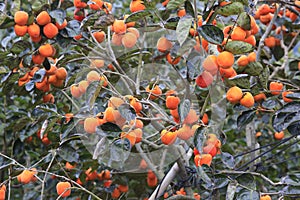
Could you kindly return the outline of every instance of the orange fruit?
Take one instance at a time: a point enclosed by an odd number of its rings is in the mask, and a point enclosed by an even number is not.
[[[270,81],[269,88],[272,95],[279,95],[281,92],[283,88],[283,84],[279,82],[276,82],[272,81],[271,83]]]
[[[81,2],[81,0],[73,0],[73,3],[76,8],[84,8],[88,5],[84,2]]]
[[[48,92],[50,89],[50,85],[47,80],[46,75],[41,82],[36,82],[35,84],[36,88],[44,92]]]
[[[197,77],[195,81],[197,86],[202,87],[200,88],[205,88],[212,84],[213,80],[213,76],[207,71],[203,71],[202,74],[201,74]]]
[[[255,102],[259,102],[263,100],[266,100],[267,97],[266,96],[264,93],[260,93],[254,96],[254,98]]]
[[[234,27],[233,31],[231,33],[231,39],[234,40],[243,41],[246,37],[246,33],[242,28],[238,27]]]
[[[132,126],[136,127],[134,128],[138,128],[142,129],[144,125],[143,123],[144,122],[138,119],[134,119],[136,120],[131,120],[129,124]]]
[[[136,38],[139,38],[140,37],[140,33],[139,33],[138,29],[131,27],[129,28],[127,28],[127,32],[131,32],[131,33],[135,34]]]
[[[172,145],[176,140],[177,136],[177,132],[168,131],[164,129],[164,130],[161,131],[161,140],[163,144],[168,145]]]
[[[37,53],[38,54],[33,54],[32,56],[32,60],[34,64],[38,64],[39,65],[43,63],[45,59],[45,57]]]
[[[36,173],[34,171],[26,169],[27,170],[25,170],[20,174],[17,176],[18,181],[23,184],[28,184],[30,181],[31,183],[31,181]]]
[[[258,33],[259,31],[259,26],[257,24],[251,28],[251,34],[254,35]]]
[[[91,71],[87,74],[86,79],[89,83],[90,83],[94,81],[99,81],[100,79],[100,74],[96,71]]]
[[[51,18],[47,11],[43,11],[41,12],[40,12],[36,18],[37,25],[38,24],[40,25],[43,26],[51,22]]]
[[[143,133],[142,129],[141,128],[137,128],[132,131],[134,132],[136,136],[136,140],[135,143],[138,143],[142,141]]]
[[[56,78],[59,80],[65,80],[67,77],[67,72],[65,68],[61,67],[57,69],[56,72]]]
[[[166,107],[171,110],[177,109],[178,106],[180,102],[180,98],[175,96],[168,96],[166,99]]]
[[[224,38],[227,38],[233,29],[233,26],[231,25],[227,25],[229,26],[225,26],[223,29]]]
[[[52,105],[55,101],[55,99],[53,95],[54,94],[49,93],[49,94],[43,96],[43,102],[46,103],[52,103]]]
[[[154,187],[158,184],[158,180],[156,176],[154,177],[156,178],[152,178],[152,179],[148,177],[147,178],[147,185],[150,187]]]
[[[217,56],[215,55],[208,55],[204,60],[202,64],[203,68],[207,71],[213,74],[215,74],[218,70]]]
[[[71,95],[75,98],[79,98],[82,94],[79,88],[79,87],[74,84],[70,86]]]
[[[253,46],[257,45],[256,44],[256,39],[254,35],[249,35],[251,36],[246,37],[244,41],[245,42],[246,42],[252,45]]]
[[[260,197],[260,200],[272,200],[270,196],[268,195],[264,195]]]
[[[34,23],[28,26],[28,31],[27,29],[29,36],[30,34],[30,36],[35,38],[40,36],[40,29],[39,25],[38,25]]]
[[[3,184],[0,188],[0,200],[5,200],[6,190],[6,186]]]
[[[248,65],[249,61],[248,62],[248,57],[246,55],[242,55],[238,58],[237,62],[238,66],[244,66]]]
[[[126,25],[124,21],[125,20],[115,20],[112,26],[113,31],[117,34],[121,34],[126,32]]]
[[[67,25],[68,23],[66,19],[65,18],[62,24],[60,24],[57,22],[56,21],[55,26],[59,29],[57,30],[61,30],[64,29]]]
[[[150,93],[150,99],[153,100],[158,99],[156,98],[162,94],[162,90],[160,89],[158,85],[155,85],[151,90],[148,85],[146,88],[146,92]]]
[[[114,109],[119,107],[121,105],[125,103],[124,100],[118,97],[111,97],[108,101],[108,107],[110,107],[114,108]]]
[[[182,17],[186,15],[186,10],[184,9],[179,9],[177,12],[177,16],[180,17]]]
[[[130,32],[128,32],[123,36],[121,41],[124,47],[129,48],[130,48],[134,47],[137,41],[137,38],[135,34]]]
[[[212,156],[209,154],[201,154],[203,155],[197,154],[194,158],[194,162],[197,167],[202,166],[204,164],[208,165],[209,167],[211,164],[212,160]]]
[[[249,92],[245,92],[245,93],[240,101],[240,104],[244,106],[249,108],[253,106],[255,102],[255,101],[251,93]]]
[[[113,122],[111,123],[115,122],[114,108],[112,107],[107,107],[104,113],[104,119],[108,122]]]
[[[121,193],[119,189],[117,188],[116,188],[112,191],[111,195],[112,199],[118,199],[120,197]]]
[[[271,20],[273,18],[273,14],[269,13],[265,15],[260,15],[260,18],[259,18],[262,23],[264,24],[268,24]]]
[[[21,26],[22,26],[26,25],[29,17],[27,12],[23,11],[17,11],[16,13],[15,11],[14,18],[15,23]]]
[[[38,37],[34,37],[30,36],[31,41],[37,43],[41,41],[42,37],[40,34]]]
[[[104,31],[96,31],[98,32],[94,32],[93,35],[98,43],[102,43],[105,39],[106,35]]]
[[[93,3],[89,4],[90,9],[94,10],[98,10],[102,9],[102,7],[104,3],[102,0],[92,0],[91,2]]]
[[[70,196],[71,192],[71,184],[68,182],[64,182],[60,181],[62,182],[58,182],[56,186],[56,190],[58,195],[62,197],[65,197]]]
[[[226,69],[222,68],[219,68],[220,75],[223,77],[227,78],[231,78],[237,75],[237,74],[233,67],[230,67]]]
[[[232,103],[234,103],[234,104],[239,102],[242,98],[243,97],[243,93],[241,89],[239,88],[240,87],[234,86],[232,87],[227,91],[226,96],[227,100]]]
[[[53,23],[50,23],[46,24],[43,28],[43,32],[46,37],[50,39],[54,38],[58,33],[58,29]]]
[[[276,132],[274,133],[274,137],[276,140],[280,140],[284,138],[284,132],[282,131],[280,132]]]
[[[130,4],[130,10],[131,12],[135,12],[145,10],[146,7],[145,6],[143,2],[144,1],[138,0],[132,0]]]
[[[209,121],[209,118],[207,114],[208,113],[204,113],[202,119],[200,120],[204,123],[203,124],[207,125]]]
[[[130,102],[130,104],[134,109],[136,113],[140,113],[142,111],[143,107],[142,103],[140,102],[136,99],[132,99]]]
[[[167,38],[163,37],[162,37],[158,40],[157,45],[157,47],[158,51],[163,52],[165,52],[171,49],[172,48],[172,44]]]
[[[248,54],[248,61],[251,62],[255,62],[256,60],[256,53],[254,52],[252,52]]]
[[[264,15],[270,13],[270,6],[267,4],[262,4],[258,9],[258,11],[260,15]]]
[[[89,117],[85,119],[84,122],[84,129],[86,132],[91,134],[96,132],[96,129],[98,125],[98,121],[97,118],[93,117]]]
[[[286,102],[292,102],[293,100],[289,98],[286,97],[286,95],[295,93],[291,91],[285,91],[283,92],[282,93],[282,97],[285,103]]]
[[[109,2],[104,2],[104,6],[103,7],[105,8],[103,8],[107,15],[108,14],[109,14],[110,11],[112,11],[112,4]]]
[[[21,37],[22,36],[23,36],[27,33],[28,29],[28,27],[26,25],[22,26],[21,26],[17,24],[15,24],[14,29],[16,35]]]
[[[45,45],[41,45],[39,48],[39,52],[42,56],[46,57],[50,57],[52,56],[54,52],[54,48],[49,44],[43,44]]]
[[[221,52],[217,57],[217,62],[219,66],[223,68],[227,68],[231,67],[234,63],[234,56],[231,52],[225,51]]]
[[[111,43],[117,46],[121,46],[122,44],[122,39],[124,35],[123,34],[119,34],[113,33],[111,42],[113,42]]]
[[[127,192],[129,188],[128,187],[127,185],[118,185],[118,190],[119,188],[120,192],[124,192],[123,193]]]
[[[199,120],[199,115],[197,115],[196,111],[194,109],[190,109],[190,110],[183,122],[184,124],[188,124],[191,125],[195,123]]]
[[[80,91],[81,94],[84,94],[86,91],[89,85],[88,81],[84,80],[83,80],[78,83],[78,87]]]
[[[67,162],[66,161],[65,168],[68,170],[70,170],[75,168],[76,166],[76,164],[72,165],[71,163]]]
[[[191,136],[192,138],[193,134],[190,126],[186,124],[183,124],[183,126],[177,130],[177,137],[183,140],[188,140]]]
[[[203,153],[205,154],[209,154],[213,157],[216,156],[217,152],[217,148],[216,148],[215,144],[211,143],[208,143],[207,145],[203,147]]]
[[[169,52],[166,56],[167,61],[171,64],[174,65],[178,64],[180,62],[181,58],[182,57],[175,57],[173,58]]]
[[[90,66],[91,68],[95,67],[96,68],[100,68],[104,67],[105,62],[103,61],[105,60],[99,59],[95,59],[91,61]]]
[[[136,142],[136,134],[132,131],[128,133],[122,132],[121,133],[120,138],[127,138],[129,141],[132,147]]]
[[[57,70],[57,67],[55,65],[51,65],[49,70],[46,70],[46,75],[51,75],[49,76],[54,75],[55,75]]]
[[[270,36],[266,38],[264,42],[265,46],[269,47],[270,48],[274,47],[276,44],[275,37],[271,36]]]

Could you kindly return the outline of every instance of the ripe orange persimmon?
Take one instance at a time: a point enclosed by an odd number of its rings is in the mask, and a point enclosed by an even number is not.
[[[104,119],[108,122],[113,122],[111,123],[115,122],[114,108],[112,107],[107,107],[104,113]]]
[[[161,131],[161,140],[163,144],[168,145],[172,145],[176,140],[177,136],[177,132],[168,131],[164,129],[164,130]]]
[[[270,196],[268,195],[264,195],[260,197],[260,200],[272,200]]]
[[[96,31],[98,32],[94,32],[93,35],[96,40],[98,43],[102,43],[105,39],[106,35],[104,31]]]
[[[147,185],[150,187],[154,187],[158,184],[158,180],[157,177],[156,177],[152,179],[148,177],[147,180]]]
[[[114,108],[114,109],[119,107],[121,105],[125,103],[124,100],[118,97],[113,97],[115,96],[111,97],[110,98],[108,101],[108,107],[110,107]]]
[[[99,81],[100,79],[100,74],[96,71],[92,70],[94,71],[91,71],[87,74],[86,79],[89,83],[93,82],[94,81]]]
[[[166,99],[166,107],[171,110],[177,109],[178,106],[180,102],[180,98],[175,96],[168,96]]]
[[[14,29],[16,35],[21,37],[25,35],[26,35],[27,31],[28,31],[28,27],[26,25],[22,26],[17,24],[15,24]]]
[[[237,74],[233,67],[230,67],[226,69],[222,68],[219,68],[219,71],[221,76],[226,78],[230,78],[236,76]]]
[[[248,54],[248,61],[251,62],[255,62],[256,60],[256,53],[254,52],[252,52]]]
[[[200,88],[205,88],[212,84],[213,80],[213,76],[207,71],[203,71],[202,74],[201,74],[197,77],[195,81],[197,86],[202,87]]]
[[[284,138],[284,134],[285,135],[283,131],[279,132],[275,132],[274,134],[274,138],[277,140],[280,140]]]
[[[293,94],[295,92],[289,91],[286,91],[282,92],[282,97],[285,103],[286,102],[289,103],[287,102],[292,102],[293,100],[289,98],[285,97],[289,94]]]
[[[138,29],[132,27],[128,27],[130,28],[127,28],[127,32],[131,32],[131,33],[135,34],[136,38],[139,38],[140,37],[140,33],[139,33]]]
[[[234,56],[231,52],[225,51],[221,52],[217,57],[217,62],[219,66],[223,68],[227,68],[231,67],[234,63]]]
[[[67,70],[63,67],[59,67],[61,68],[57,68],[56,73],[56,78],[59,80],[65,80],[67,77]]]
[[[149,86],[146,87],[146,91],[149,93],[151,93],[150,98],[152,100],[158,99],[156,98],[162,94],[162,90],[160,89],[158,85],[155,85],[154,87],[150,89]]]
[[[177,137],[183,140],[188,140],[191,136],[192,138],[193,134],[190,126],[186,124],[183,124],[183,126],[177,130]]]
[[[33,180],[35,174],[37,174],[36,169],[34,168],[32,169],[25,169],[22,173],[17,176],[18,181],[23,184],[27,184]]]
[[[43,44],[45,45],[41,45],[39,48],[39,52],[42,56],[47,57],[51,57],[54,53],[54,48],[49,44]]]
[[[78,83],[78,87],[80,91],[81,94],[84,94],[86,91],[89,85],[88,81],[84,80],[83,80]]]
[[[40,25],[43,26],[51,22],[51,18],[47,11],[43,11],[41,12],[40,12],[36,18],[37,25],[38,24]]]
[[[264,93],[260,93],[254,96],[254,98],[255,102],[259,102],[263,100],[266,100],[267,97],[266,96]]]
[[[197,115],[197,113],[194,109],[190,109],[189,113],[188,113],[183,122],[185,124],[193,125],[195,123],[199,120],[199,115]]]
[[[50,23],[46,24],[43,28],[43,32],[46,37],[50,39],[54,38],[58,33],[58,29],[53,23]]]
[[[202,166],[204,164],[208,165],[209,167],[211,164],[212,160],[212,156],[209,154],[201,154],[203,155],[197,154],[194,158],[194,162],[197,167]]]
[[[58,182],[56,186],[56,190],[58,195],[62,197],[65,197],[70,196],[71,192],[71,184],[68,182]]]
[[[32,60],[34,64],[39,64],[39,65],[43,63],[45,59],[45,57],[37,53],[38,54],[33,54],[32,56]]]
[[[132,147],[136,142],[136,136],[135,132],[132,131],[128,133],[122,132],[121,133],[120,138],[127,138],[129,141]]]
[[[186,10],[184,9],[179,9],[177,12],[177,16],[180,17],[182,17],[186,15]]]
[[[135,12],[145,10],[146,7],[145,6],[143,2],[144,1],[138,0],[132,0],[130,4],[130,10],[131,12]]]
[[[265,45],[270,48],[275,47],[276,43],[275,38],[276,37],[270,36],[266,38],[264,42]]]
[[[113,31],[117,34],[121,34],[126,32],[126,25],[124,21],[125,20],[115,20],[112,26]]]
[[[238,66],[244,66],[248,65],[249,61],[248,62],[248,57],[246,55],[242,55],[238,58],[237,62]]]
[[[55,99],[53,95],[54,94],[49,93],[49,94],[43,96],[43,102],[46,103],[52,103],[52,105],[55,101]]]
[[[27,29],[29,36],[30,34],[30,36],[35,38],[40,36],[40,29],[39,25],[38,25],[34,23],[28,26],[28,31]]]
[[[249,35],[251,36],[246,37],[244,41],[245,42],[246,42],[252,45],[253,46],[257,45],[256,44],[256,39],[254,35]]]
[[[283,84],[279,82],[276,82],[272,81],[271,83],[270,81],[269,88],[272,95],[279,95],[281,92],[283,88]]]
[[[15,11],[14,18],[15,23],[21,26],[22,26],[26,25],[29,17],[27,12],[23,11],[17,11],[16,13]]]
[[[180,62],[181,58],[182,57],[172,57],[170,53],[169,52],[166,56],[167,61],[171,64],[174,65],[178,64]]]
[[[134,47],[137,41],[137,38],[135,34],[130,32],[126,32],[128,33],[124,34],[124,36],[123,36],[121,41],[124,47],[129,48],[130,48]]]
[[[243,97],[243,93],[241,89],[239,88],[240,87],[234,86],[232,87],[227,91],[226,96],[227,100],[232,103],[234,103],[234,104],[239,102],[242,98]]]
[[[37,43],[41,41],[42,37],[40,34],[38,37],[34,37],[30,36],[31,41]]]
[[[207,71],[213,74],[215,74],[218,70],[217,56],[215,55],[208,55],[204,60],[202,64],[203,68]]]
[[[0,200],[5,200],[6,192],[6,185],[3,184],[0,188]]]
[[[128,185],[118,185],[118,190],[119,188],[120,192],[124,192],[123,193],[127,192],[129,188],[128,189]]]
[[[232,40],[236,40],[243,41],[246,37],[246,33],[243,29],[239,27],[235,27],[231,33],[231,38]]]
[[[79,98],[82,94],[79,88],[79,87],[74,84],[73,85],[72,84],[70,88],[71,94],[74,98]]]
[[[116,188],[112,191],[111,195],[112,199],[118,199],[120,197],[121,193],[119,189],[117,188]]]
[[[167,38],[163,37],[162,37],[158,40],[157,45],[157,47],[158,51],[163,52],[165,52],[171,49],[172,48],[172,44]]]
[[[91,2],[93,3],[89,4],[90,9],[94,10],[98,10],[102,9],[102,7],[104,3],[102,0],[92,0]]]
[[[67,170],[71,170],[75,168],[76,166],[76,164],[72,165],[71,163],[67,162],[66,161],[65,167]]]
[[[251,93],[249,92],[245,92],[245,93],[240,101],[240,104],[244,106],[249,108],[253,106],[255,102],[255,101]]]
[[[209,154],[213,157],[216,156],[217,152],[217,148],[216,148],[215,144],[211,143],[208,143],[207,145],[203,147],[203,153],[205,154]]]
[[[91,134],[96,132],[96,129],[98,125],[98,121],[97,118],[93,117],[89,117],[85,119],[84,122],[84,129],[86,132]]]
[[[122,34],[113,33],[112,38],[112,42],[111,40],[112,44],[113,44],[117,46],[121,46],[122,44],[122,39],[124,35]]]

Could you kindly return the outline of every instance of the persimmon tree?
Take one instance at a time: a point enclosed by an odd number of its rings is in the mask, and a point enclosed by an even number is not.
[[[0,199],[152,199],[296,199],[300,196],[299,175],[300,91],[299,81],[300,59],[299,25],[300,1],[275,1],[215,0],[211,1],[183,0],[139,0],[113,1],[91,0],[16,1],[8,0],[0,4],[0,74],[1,78],[0,89],[1,106],[0,147]]]

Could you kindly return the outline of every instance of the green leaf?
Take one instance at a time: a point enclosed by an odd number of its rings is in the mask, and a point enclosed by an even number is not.
[[[35,0],[34,2],[33,0],[32,6],[31,6],[33,10],[33,11],[37,12],[39,11],[44,7],[48,7],[49,5],[47,0]]]
[[[169,10],[172,10],[182,7],[184,3],[186,0],[170,0],[168,3],[166,8]]]
[[[169,18],[166,22],[164,26],[165,26],[165,28],[169,29],[176,30],[176,28],[180,19],[180,17],[172,17],[174,18]]]
[[[237,75],[231,78],[227,79],[226,78],[226,83],[227,83],[231,86],[237,86],[241,88],[248,89],[250,88],[250,76],[247,74],[241,74]]]
[[[59,148],[58,148],[57,152],[60,157],[66,161],[71,162],[78,162],[79,160],[79,155],[73,147],[68,146],[64,145],[66,146],[63,146]]]
[[[244,11],[244,7],[242,3],[238,2],[235,2],[228,4],[218,9],[217,9],[216,13],[224,16],[237,15],[243,12]]]
[[[238,184],[236,180],[232,180],[228,185],[226,195],[226,200],[233,200],[236,192],[237,186]]]
[[[134,22],[144,18],[153,14],[148,10],[141,10],[143,11],[138,11],[133,13],[126,18],[125,23]]]
[[[58,10],[53,10],[50,12],[50,16],[55,19],[56,22],[61,25],[61,23],[62,25],[66,17],[66,11],[65,11],[61,9],[56,9]]]
[[[191,16],[187,15],[185,16],[180,18],[180,19],[176,28],[176,33],[177,39],[181,47],[184,42],[185,42],[189,34],[189,31],[191,27],[193,19]]]
[[[251,76],[259,76],[263,70],[263,67],[260,62],[251,62],[246,66],[244,68],[244,73],[246,73]]]
[[[186,99],[179,104],[178,112],[180,119],[181,122],[183,122],[186,117],[187,116],[189,112],[191,107],[191,103],[189,99]]]
[[[3,74],[7,73],[8,72],[6,68],[2,66],[0,68],[0,75]]]
[[[273,119],[273,126],[275,130],[279,132],[286,129],[290,126],[294,126],[298,127],[300,124],[300,103],[298,102],[292,102],[287,104],[276,112],[275,115]],[[293,132],[292,134],[297,134],[297,132],[295,133]]]
[[[13,16],[15,13],[16,12],[18,11],[21,10],[21,0],[14,0],[12,5],[12,9],[10,10]]]
[[[221,155],[221,159],[224,165],[226,165],[229,169],[233,169],[235,166],[235,162],[234,157],[230,154],[226,152],[222,152]]]
[[[192,1],[185,1],[184,7],[187,14],[191,15],[189,16],[194,16],[194,7],[192,3],[190,2]]]
[[[251,30],[251,19],[249,15],[245,12],[242,12],[239,16],[237,22],[238,25],[245,30]]]
[[[237,128],[238,126],[240,130],[244,128],[246,125],[252,121],[256,114],[255,110],[248,110],[243,112],[238,116],[237,121]]]
[[[135,111],[130,105],[126,104],[123,104],[119,106],[118,109],[118,110],[123,118],[127,120],[125,121],[130,121],[135,119],[136,118],[136,114]]]
[[[236,180],[237,180],[239,184],[245,186],[249,189],[256,190],[257,186],[256,185],[256,181],[253,175],[249,174],[240,174],[242,175],[238,176]],[[239,199],[238,197],[237,199]],[[250,199],[252,199],[251,197]]]
[[[10,50],[13,54],[19,54],[24,51],[31,47],[31,45],[28,41],[22,40],[20,40],[15,43],[13,45]]]
[[[72,38],[80,34],[80,22],[76,20],[70,20],[72,21],[68,21],[67,27],[61,31],[63,35],[67,35],[68,37],[72,37]]]
[[[236,199],[243,200],[250,200],[248,199],[255,200],[259,200],[260,198],[259,193],[257,191],[251,190],[242,189],[238,194],[236,198]]]
[[[253,46],[250,44],[246,42],[242,41],[231,41],[227,42],[225,46],[225,50],[230,52],[236,55],[238,54],[242,54],[250,52],[253,50]]]
[[[195,131],[194,139],[193,143],[194,141],[194,145],[199,152],[200,150],[200,154],[202,150],[205,142],[206,140],[206,136],[205,134],[206,128],[202,126],[200,127]]]
[[[198,33],[206,40],[210,43],[214,44],[221,45],[224,39],[224,35],[222,30],[219,28],[213,25],[204,25],[202,26],[197,28]]]
[[[259,81],[259,83],[264,87],[262,88],[266,89],[268,88],[268,84],[270,73],[269,69],[268,67],[264,67],[262,71],[259,75],[258,77]]]

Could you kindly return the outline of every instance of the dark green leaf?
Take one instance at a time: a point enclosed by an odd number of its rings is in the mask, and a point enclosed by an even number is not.
[[[286,129],[290,126],[297,124],[300,124],[300,103],[298,102],[292,102],[287,104],[283,107],[284,108],[279,109],[275,114],[273,121],[273,126],[275,130],[279,132]],[[298,127],[298,126],[299,125],[295,126]]]
[[[65,11],[61,9],[56,9],[58,10],[52,10],[50,13],[51,17],[54,18],[57,23],[61,25],[61,23],[62,25],[66,17],[66,13]]]
[[[180,19],[179,17],[172,17],[174,18],[170,18],[166,21],[165,28],[169,29],[176,30],[177,25]]]
[[[103,130],[105,132],[117,132],[121,133],[122,131],[119,126],[118,126],[115,124],[108,122],[100,126],[101,130]]]
[[[255,110],[248,110],[243,112],[238,116],[237,121],[237,127],[239,127],[239,129],[243,129],[246,125],[252,121],[255,116],[255,112],[256,114]]]
[[[181,122],[183,122],[186,117],[187,116],[189,112],[191,107],[191,103],[189,99],[186,99],[179,104],[178,112],[180,119]]]
[[[218,44],[219,45],[223,42],[224,38],[224,36],[223,31],[219,28],[213,25],[204,25],[202,26],[197,28],[198,33],[206,40],[210,43],[214,44]]]
[[[138,11],[133,13],[126,18],[125,23],[134,22],[135,22],[148,16],[152,15],[152,13],[148,10],[141,10],[143,11]]]
[[[247,74],[240,74],[238,75],[233,77],[226,80],[227,83],[231,86],[237,86],[241,88],[248,89],[250,88],[250,76]]]
[[[169,10],[173,10],[181,7],[185,4],[183,3],[187,0],[170,0],[168,3],[166,8]]]
[[[236,180],[232,180],[228,185],[226,195],[226,200],[233,200],[236,192],[237,186],[238,184]]]
[[[253,50],[253,46],[250,44],[246,42],[242,41],[231,41],[227,42],[225,46],[225,50],[226,50],[236,55],[238,54],[242,54],[250,52]]]
[[[206,141],[206,137],[205,134],[206,128],[202,126],[198,128],[195,133],[194,138],[194,145],[196,148],[196,149],[200,151],[200,154],[202,150],[205,142]]]
[[[176,28],[176,33],[177,39],[179,42],[181,47],[186,40],[189,34],[189,31],[191,27],[193,19],[191,16],[187,15],[185,16],[180,18],[180,19]]]
[[[19,54],[27,49],[31,47],[31,45],[28,41],[24,40],[20,40],[16,42],[15,42],[11,48],[10,51],[14,54]]]
[[[235,199],[244,200],[250,200],[248,199],[255,200],[259,200],[260,198],[259,193],[257,191],[251,190],[242,189],[237,195],[237,198]]]
[[[184,7],[187,14],[191,15],[189,16],[194,16],[194,8],[191,2],[192,1],[185,1]]]
[[[224,16],[237,15],[243,12],[244,11],[244,7],[242,3],[238,2],[235,2],[228,4],[216,10],[217,14],[223,15]]]
[[[46,0],[35,0],[34,2],[33,0],[32,7],[33,11],[37,12],[39,11],[44,7],[48,7],[49,5],[48,6],[48,1]]]
[[[284,195],[291,195],[299,197],[300,193],[300,186],[288,186],[284,187],[282,191]]]
[[[0,29],[6,29],[10,27],[13,27],[15,23],[13,18],[8,16],[5,14],[1,12],[0,13]]]
[[[278,61],[284,56],[284,52],[283,48],[279,45],[274,46],[276,47],[271,48],[271,51],[275,59]]]
[[[237,22],[238,25],[245,30],[250,30],[251,28],[251,19],[249,15],[245,12],[242,12],[239,16]]]
[[[72,38],[80,34],[80,22],[76,20],[71,20],[70,22],[69,20],[66,28],[61,31],[63,32],[67,32],[65,33],[69,36],[67,37],[72,37]]]
[[[79,155],[74,148],[73,148],[69,146],[65,145],[65,146],[60,147],[57,152],[60,157],[65,160],[69,162],[78,162],[79,160]]]
[[[274,109],[278,104],[277,100],[272,98],[273,99],[269,98],[271,99],[268,99],[262,103],[262,107],[266,108],[267,109]]]
[[[135,111],[130,105],[126,104],[123,104],[119,106],[118,109],[118,110],[123,118],[127,120],[125,121],[130,121],[135,119],[136,118],[136,114]]]
[[[258,77],[259,78],[259,82],[266,90],[268,87],[268,82],[270,74],[269,68],[268,67],[264,67],[262,71]]]
[[[260,62],[250,62],[246,67],[245,65],[244,72],[251,76],[257,76],[261,75],[262,71],[263,71],[263,67]]]
[[[256,190],[256,181],[253,175],[249,174],[243,174],[241,175],[236,179],[240,185],[242,185],[248,187],[249,189]],[[239,199],[238,197],[237,199]],[[251,197],[250,199],[252,199]]]
[[[235,162],[234,157],[230,154],[226,152],[222,152],[221,155],[221,159],[224,165],[225,164],[228,168],[233,169],[235,166]]]

